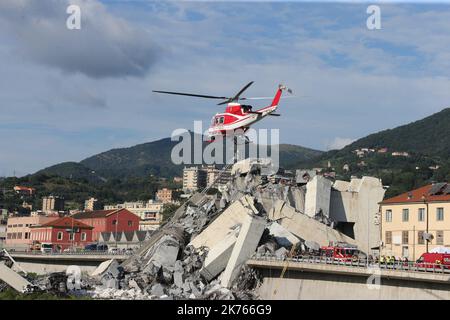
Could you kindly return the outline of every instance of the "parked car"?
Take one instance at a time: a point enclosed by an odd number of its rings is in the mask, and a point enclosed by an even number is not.
[[[108,250],[108,246],[105,244],[92,243],[85,246],[84,250],[87,251],[106,251]]]
[[[30,251],[41,251],[41,243],[39,241],[35,241],[35,240],[31,243],[30,247]]]
[[[114,247],[113,248],[109,248],[108,251],[108,253],[114,254],[118,254],[120,251],[118,248]]]

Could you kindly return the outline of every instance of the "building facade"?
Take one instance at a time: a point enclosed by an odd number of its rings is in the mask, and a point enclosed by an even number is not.
[[[416,260],[424,253],[438,247],[450,247],[450,184],[446,183],[438,183],[434,184],[430,184],[385,200],[381,202],[381,237],[382,241],[381,250],[381,255],[392,255],[396,257],[405,257],[411,260]]]
[[[18,217],[12,217],[8,218],[7,223],[6,234],[5,247],[9,248],[20,249],[27,249],[32,242],[31,237],[31,227],[37,225],[41,225],[59,218],[58,216],[53,216],[49,217],[40,215],[36,216]]]
[[[18,186],[16,186],[13,188],[16,193],[22,196],[33,196],[35,193],[35,189],[30,187]]]
[[[140,217],[141,221],[152,221],[152,224],[159,224],[161,220],[161,213],[163,209],[164,203],[157,201],[150,200],[146,202],[142,201],[130,202],[126,202],[121,204],[111,205],[104,206],[104,210],[115,210],[123,208],[128,210],[136,215]]]
[[[65,201],[63,197],[55,196],[49,196],[43,198],[42,209],[42,211],[46,213],[53,212],[64,211]]]
[[[88,211],[72,215],[73,218],[85,224],[93,227],[92,234],[92,241],[98,241],[101,233],[104,232],[131,232],[139,230],[139,224],[140,218],[135,214],[126,209],[116,209],[114,210],[106,210]]]
[[[219,189],[226,185],[231,179],[231,169],[225,170],[224,171],[215,167],[213,164],[212,166],[208,166],[206,167],[207,181],[206,183],[208,187]]]
[[[84,248],[84,246],[92,242],[92,233],[93,227],[83,223],[71,217],[64,217],[39,225],[30,226],[30,236],[32,241],[36,241],[42,243],[52,244],[54,251],[59,252],[65,249],[72,248]]]
[[[89,211],[100,210],[101,209],[100,204],[98,200],[92,197],[85,201],[84,209],[85,211]]]
[[[167,203],[171,203],[173,199],[173,192],[171,189],[165,188],[161,188],[163,189],[159,189],[156,194],[156,200],[164,204]]]
[[[204,168],[194,167],[185,167],[183,170],[183,191],[187,193],[194,192],[200,189],[202,189],[206,187],[207,183],[207,173],[205,169]]]

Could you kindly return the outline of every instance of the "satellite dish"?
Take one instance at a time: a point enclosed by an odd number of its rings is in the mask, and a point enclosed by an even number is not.
[[[433,234],[424,232],[422,236],[424,240],[429,241],[433,240],[434,237]]]

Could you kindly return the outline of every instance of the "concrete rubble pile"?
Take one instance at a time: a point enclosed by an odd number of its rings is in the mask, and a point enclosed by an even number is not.
[[[92,293],[93,297],[103,299],[257,299],[256,290],[262,280],[256,271],[246,266],[246,261],[252,257],[273,256],[282,259],[288,255],[292,246],[299,250],[307,250],[323,245],[328,245],[329,241],[343,241],[354,244],[353,239],[332,228],[326,219],[318,219],[305,213],[307,201],[305,185],[272,183],[269,176],[262,174],[272,164],[266,159],[246,159],[235,164],[232,169],[232,180],[219,195],[194,194],[188,202],[178,209],[173,218],[150,237],[136,254],[121,264],[113,260],[103,262],[91,276],[98,283]]]

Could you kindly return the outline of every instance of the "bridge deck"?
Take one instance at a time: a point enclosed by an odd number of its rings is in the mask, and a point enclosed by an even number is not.
[[[352,276],[367,277],[376,274],[382,278],[426,282],[442,283],[449,284],[450,282],[450,274],[448,273],[434,272],[431,270],[427,272],[421,272],[404,270],[388,269],[379,268],[378,265],[373,265],[368,267],[359,265],[349,265],[326,263],[319,263],[303,261],[296,261],[292,259],[285,260],[281,260],[274,258],[262,258],[258,259],[254,258],[247,261],[247,265],[251,267],[263,269],[283,269],[296,271],[322,273],[348,275]]]
[[[89,253],[89,254],[53,254],[36,253],[14,252],[10,252],[11,256],[15,259],[19,261],[23,259],[30,260],[37,260],[44,261],[42,260],[51,261],[87,261],[100,262],[112,259],[115,259],[119,261],[123,261],[130,257],[130,255],[112,254]]]

